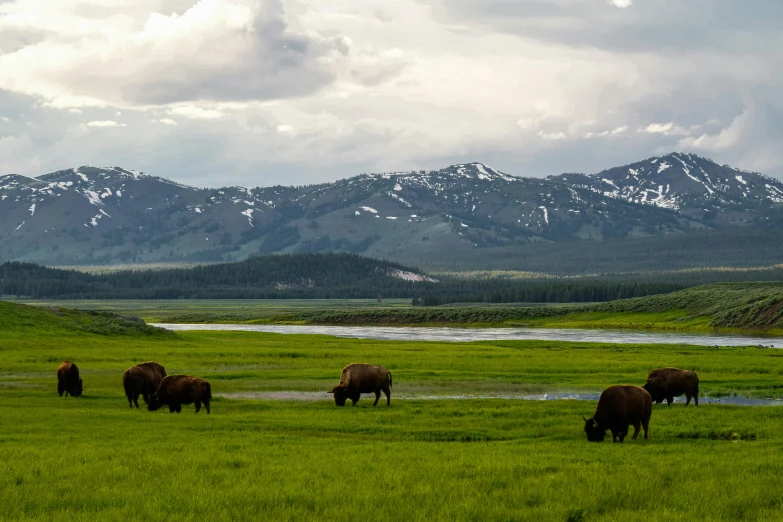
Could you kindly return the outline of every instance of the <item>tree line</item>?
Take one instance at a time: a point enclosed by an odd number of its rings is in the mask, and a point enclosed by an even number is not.
[[[129,270],[100,274],[50,268],[30,263],[7,262],[0,265],[0,295],[21,298],[44,299],[301,299],[410,298],[414,305],[432,306],[453,303],[538,303],[601,302],[666,293],[702,284],[721,281],[783,280],[783,268],[743,271],[708,270],[688,272],[604,275],[578,278],[558,277],[531,279],[472,279],[442,276],[437,282],[407,280],[399,277],[401,272],[417,272],[400,264],[346,253],[261,255],[240,262],[157,270]]]

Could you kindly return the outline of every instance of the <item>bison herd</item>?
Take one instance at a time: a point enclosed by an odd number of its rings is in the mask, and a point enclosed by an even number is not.
[[[140,395],[150,411],[156,411],[164,406],[168,406],[170,413],[180,413],[184,404],[194,404],[196,414],[200,411],[202,403],[209,415],[212,397],[210,382],[200,378],[184,375],[167,375],[165,367],[154,360],[134,365],[123,373],[123,386],[130,408],[139,408],[138,401]],[[354,406],[360,398],[361,393],[374,393],[376,397],[373,406],[377,405],[382,390],[386,397],[388,407],[390,403],[390,391],[392,384],[392,375],[387,369],[381,366],[358,363],[351,363],[343,369],[339,383],[328,392],[334,396],[335,404],[342,407],[349,398]],[[77,366],[69,361],[64,361],[58,369],[58,392],[61,397],[64,392],[78,398],[82,393],[82,380]]]
[[[623,442],[628,432],[629,426],[634,425],[633,439],[637,438],[640,428],[644,428],[644,439],[648,438],[649,422],[652,410],[652,402],[659,404],[665,399],[670,406],[675,396],[686,395],[686,407],[693,398],[698,407],[699,380],[695,372],[673,368],[659,368],[649,373],[646,383],[642,386],[629,386],[617,385],[609,387],[602,392],[595,412],[592,418],[585,420],[584,430],[589,441],[598,442],[603,441],[607,430],[611,431],[613,442]]]
[[[699,381],[695,372],[673,368],[660,368],[651,371],[644,386],[617,385],[609,387],[601,393],[594,415],[585,421],[584,430],[589,441],[600,442],[604,440],[608,429],[611,433],[613,442],[623,442],[628,433],[629,425],[634,427],[633,439],[637,439],[640,429],[644,429],[644,439],[648,438],[649,423],[653,401],[660,405],[665,399],[670,406],[675,396],[686,395],[686,407],[692,399],[698,407]],[[142,397],[149,411],[155,411],[167,405],[170,412],[181,412],[183,404],[194,404],[196,414],[200,411],[202,403],[209,415],[212,397],[210,382],[200,378],[184,375],[167,375],[165,367],[154,361],[137,364],[123,373],[123,387],[130,407],[139,408],[138,397]],[[353,363],[343,367],[339,383],[328,392],[333,395],[336,406],[344,406],[349,398],[354,406],[359,400],[362,393],[372,393],[376,396],[373,406],[377,405],[382,391],[389,406],[392,383],[392,374],[383,366]],[[59,395],[81,396],[83,387],[78,367],[70,361],[64,361],[57,370]]]

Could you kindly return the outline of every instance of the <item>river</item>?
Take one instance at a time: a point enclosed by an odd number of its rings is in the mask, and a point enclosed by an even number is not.
[[[173,324],[151,323],[151,325],[177,331],[239,331],[287,334],[317,334],[348,338],[407,341],[461,342],[507,340],[537,340],[628,344],[678,344],[704,346],[748,346],[783,347],[783,338],[724,334],[592,329],[512,328],[476,328],[341,326],[281,325],[217,324]]]

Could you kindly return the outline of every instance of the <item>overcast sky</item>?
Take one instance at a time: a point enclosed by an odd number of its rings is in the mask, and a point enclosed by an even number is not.
[[[783,2],[777,0],[51,0],[0,0],[0,174],[17,173],[34,176],[80,165],[117,165],[199,186],[301,184],[332,180],[366,172],[440,168],[456,163],[478,160],[511,174],[529,176],[596,171],[672,151],[694,152],[737,167],[783,177]]]

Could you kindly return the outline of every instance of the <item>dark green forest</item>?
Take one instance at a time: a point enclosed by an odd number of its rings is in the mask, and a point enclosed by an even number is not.
[[[400,272],[421,273],[416,270],[399,264],[346,253],[259,255],[240,262],[161,270],[130,270],[98,275],[71,270],[55,269],[29,263],[9,262],[0,265],[0,295],[13,298],[52,299],[294,299],[407,298],[417,305],[432,306],[453,303],[542,303],[599,302],[666,293],[707,283],[730,281],[783,281],[783,268],[744,270],[712,270],[611,274],[593,276],[526,279],[470,279],[440,276],[438,281],[410,281],[394,276]]]

